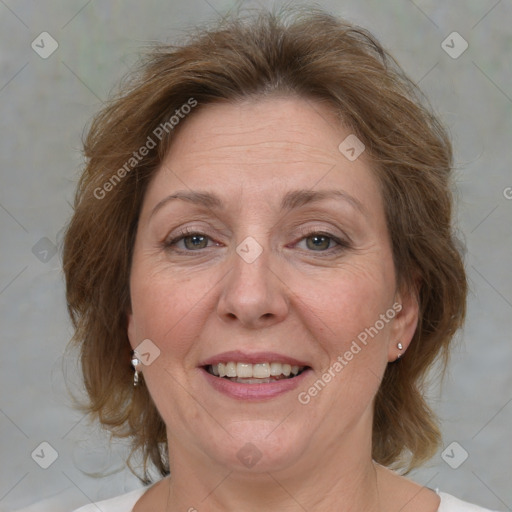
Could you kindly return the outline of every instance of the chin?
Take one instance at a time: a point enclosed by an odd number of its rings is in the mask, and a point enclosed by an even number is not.
[[[224,431],[219,434],[222,439],[212,445],[211,440],[205,440],[211,456],[231,471],[254,473],[264,473],[285,470],[296,463],[304,452],[308,445],[308,440],[303,431],[290,425],[284,429],[284,425],[288,420],[280,424],[275,421],[261,420],[243,420],[233,422],[226,426],[226,430],[229,434]]]

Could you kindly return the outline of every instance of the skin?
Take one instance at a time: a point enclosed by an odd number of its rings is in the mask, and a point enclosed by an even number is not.
[[[132,306],[128,319],[128,335],[133,348],[148,338],[160,349],[160,356],[142,369],[146,386],[167,427],[171,476],[150,487],[133,510],[264,511],[436,511],[440,502],[436,494],[372,462],[371,443],[373,400],[387,365],[397,359],[399,340],[405,352],[417,326],[418,306],[412,295],[398,292],[380,187],[364,154],[351,163],[337,147],[352,132],[339,124],[325,104],[293,97],[277,97],[226,104],[206,105],[185,120],[145,195],[136,238],[130,279]],[[213,389],[199,369],[200,362],[221,352],[238,349],[249,352],[273,351],[307,361],[313,370],[299,389],[260,402],[236,400]],[[371,326],[395,303],[403,305],[401,310],[306,406],[298,401],[297,394],[308,389],[347,350],[360,332]],[[361,211],[346,200],[329,199],[282,213],[278,208],[284,194],[294,189],[342,191],[360,202]],[[215,210],[180,200],[170,201],[150,214],[158,203],[177,190],[211,191],[222,198],[224,210]],[[251,264],[243,260],[235,250],[247,236],[254,238],[264,250]],[[247,442],[255,446],[262,457],[249,469],[236,455]],[[165,248],[165,243],[186,227],[209,238],[193,241],[191,236]],[[347,243],[347,248],[328,238],[314,244],[314,234],[320,231]]]

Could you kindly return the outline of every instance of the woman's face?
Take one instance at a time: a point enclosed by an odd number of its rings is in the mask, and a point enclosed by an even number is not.
[[[174,457],[239,471],[306,470],[315,460],[334,460],[336,453],[371,453],[372,402],[388,362],[397,359],[399,340],[406,349],[416,327],[417,307],[414,299],[397,293],[391,247],[379,186],[363,153],[358,157],[351,138],[339,147],[352,132],[342,128],[325,105],[297,98],[277,98],[205,106],[184,122],[168,154],[147,190],[139,220],[130,279],[132,305],[127,329],[133,349],[141,345],[144,381],[167,427],[172,471]],[[220,377],[223,372],[237,377]]]

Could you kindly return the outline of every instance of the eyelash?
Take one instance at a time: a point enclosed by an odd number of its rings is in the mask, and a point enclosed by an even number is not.
[[[297,242],[297,243],[314,235],[325,237],[335,242],[337,245],[324,251],[307,251],[310,252],[317,253],[318,256],[324,256],[332,255],[332,253],[345,250],[351,247],[351,243],[346,240],[342,240],[330,233],[322,231],[303,229],[305,230],[299,230],[301,237]],[[167,250],[171,250],[177,243],[186,238],[192,236],[201,236],[211,240],[211,239],[208,235],[190,228],[185,228],[173,238],[163,243],[163,247]],[[177,249],[178,252],[184,252],[188,253],[199,252],[204,249],[191,250],[185,249]]]

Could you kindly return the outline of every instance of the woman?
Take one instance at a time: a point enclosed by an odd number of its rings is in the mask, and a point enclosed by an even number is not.
[[[181,47],[156,47],[129,85],[95,118],[84,147],[87,163],[79,184],[73,217],[66,233],[64,256],[68,306],[75,326],[91,413],[116,435],[133,439],[133,452],[144,456],[144,484],[150,484],[149,466],[155,466],[164,478],[142,489],[79,510],[113,511],[193,511],[260,510],[449,512],[485,510],[410,481],[395,470],[409,470],[428,460],[440,445],[440,429],[422,394],[422,379],[436,361],[446,362],[450,342],[465,317],[466,277],[451,225],[451,144],[444,130],[395,61],[367,31],[314,9],[230,21],[196,35]]]

